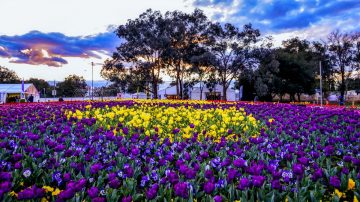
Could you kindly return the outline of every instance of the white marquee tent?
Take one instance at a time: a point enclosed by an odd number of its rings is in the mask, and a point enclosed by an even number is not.
[[[0,103],[5,103],[9,101],[9,98],[13,98],[16,97],[20,98],[22,93],[22,85],[21,83],[19,84],[0,84]],[[24,86],[24,90],[25,98],[26,98],[31,95],[35,96],[34,97],[34,101],[38,100],[39,98],[39,93],[35,86],[33,84],[29,83],[25,83]]]

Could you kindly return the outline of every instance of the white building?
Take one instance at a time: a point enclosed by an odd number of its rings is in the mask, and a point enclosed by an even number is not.
[[[200,98],[203,100],[215,99],[216,100],[221,100],[221,99],[223,95],[223,90],[222,85],[215,85],[215,87],[210,93],[210,89],[208,89],[204,83],[199,82],[189,89],[189,96],[191,100],[200,100]],[[176,95],[176,86],[169,86],[159,90],[159,99],[173,99]],[[232,83],[228,88],[226,94],[227,92],[227,101],[235,101],[239,100],[239,92],[238,90],[234,90],[234,84]]]
[[[210,90],[211,89],[208,89],[204,83],[196,83],[190,91],[190,99],[195,100],[200,100],[200,98],[203,100],[208,100],[215,97],[216,100],[221,100],[221,99],[223,96],[223,86],[218,84],[215,85],[214,90],[213,88],[211,93]],[[234,85],[232,84],[227,88],[226,95],[226,100],[229,101],[235,101],[239,100],[238,98],[239,94],[237,90],[234,89]]]
[[[16,99],[20,99],[22,96],[22,85],[21,83],[19,84],[0,84],[0,104],[2,103],[6,103],[13,100],[14,102]],[[34,99],[34,102],[38,101],[40,97],[38,91],[34,85],[30,83],[26,83],[25,85],[24,83],[24,95],[26,100],[31,95],[33,95]]]

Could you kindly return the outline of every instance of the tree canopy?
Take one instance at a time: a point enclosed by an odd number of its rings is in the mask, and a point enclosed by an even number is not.
[[[76,96],[82,97],[86,94],[87,90],[87,85],[85,79],[81,76],[73,75],[69,75],[69,76],[65,78],[65,80],[57,84],[58,95],[60,96],[67,97],[78,97]]]
[[[18,83],[20,82],[20,78],[18,76],[15,72],[16,71],[13,71],[5,67],[0,66],[0,83]]]

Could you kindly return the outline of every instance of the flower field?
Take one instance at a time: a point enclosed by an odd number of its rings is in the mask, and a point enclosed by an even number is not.
[[[358,201],[360,197],[360,111],[353,109],[308,107],[284,104],[218,103],[193,101],[176,101],[125,100],[108,102],[41,103],[26,105],[0,106],[0,200],[7,201],[23,200],[44,201],[216,201]]]

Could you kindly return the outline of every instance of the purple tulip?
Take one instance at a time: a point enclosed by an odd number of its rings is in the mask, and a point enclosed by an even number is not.
[[[69,173],[64,173],[63,176],[64,181],[66,182],[70,181],[71,177],[71,174]]]
[[[234,181],[233,180],[237,175],[237,170],[231,168],[229,169],[228,170],[227,181],[230,182]]]
[[[21,162],[16,162],[14,166],[15,169],[21,169],[22,165]]]
[[[239,183],[237,187],[238,189],[243,190],[244,190],[250,187],[251,184],[249,179],[245,178],[241,178]]]
[[[336,176],[331,176],[330,179],[330,185],[331,185],[336,188],[340,188],[341,183],[340,179]]]
[[[0,190],[4,191],[2,192],[7,192],[11,191],[12,183],[8,181],[4,181],[6,182],[1,182],[0,185]]]
[[[214,191],[215,187],[214,183],[210,182],[212,181],[207,181],[206,183],[205,181],[204,188],[205,193],[210,194]]]
[[[91,187],[91,188],[87,190],[87,192],[90,198],[94,198],[98,196],[99,192],[98,188],[96,187]]]
[[[189,192],[188,194],[187,184],[184,182],[180,182],[176,184],[175,183],[174,189],[175,195],[186,199],[187,197],[188,199]]]
[[[241,158],[234,160],[233,163],[235,167],[237,167],[242,168],[247,166],[247,164],[246,160],[245,160]]]
[[[329,145],[325,147],[324,150],[325,154],[328,156],[332,155],[333,154],[335,149],[334,148],[332,145]]]
[[[70,199],[74,197],[75,193],[76,192],[72,189],[66,189],[62,191],[61,191],[59,195],[59,198],[62,199]]]
[[[158,184],[155,184],[151,186],[151,188],[146,191],[146,197],[149,201],[150,200],[154,199],[157,195],[158,190],[159,188]]]
[[[316,169],[313,174],[312,176],[312,180],[315,181],[321,178],[322,178],[323,174],[321,169],[319,168],[320,169]]]
[[[266,178],[263,176],[252,176],[252,182],[255,187],[261,187],[263,184]]]
[[[294,164],[292,167],[293,173],[299,176],[302,176],[304,172],[303,168],[301,164]]]
[[[80,191],[85,187],[87,180],[84,178],[81,179],[76,183],[74,187],[75,189],[75,191]]]
[[[35,186],[33,186],[29,188],[25,189],[18,193],[18,195],[17,199],[20,200],[24,200],[40,198],[44,196],[45,194],[45,190],[41,188],[39,188],[34,185]]]
[[[93,164],[90,168],[90,173],[93,174],[97,174],[103,167],[101,163],[97,163]]]
[[[169,175],[168,173],[167,177],[171,184],[175,184],[178,183],[179,178],[177,174],[174,172],[169,172]]]
[[[281,189],[282,185],[281,187],[281,184],[279,180],[273,180],[271,183],[272,190],[273,189],[279,189],[277,190]]]
[[[11,181],[12,177],[12,174],[9,172],[0,172],[0,180],[3,181]]]
[[[205,177],[209,179],[213,177],[214,175],[213,176],[213,171],[211,170],[206,170],[205,173]]]
[[[222,196],[218,195],[217,195],[213,198],[215,202],[222,202]]]
[[[116,178],[110,181],[109,182],[109,186],[114,189],[118,189],[121,185],[121,182],[117,179]]]
[[[132,196],[124,196],[121,201],[124,202],[132,202]]]
[[[103,197],[95,197],[97,198],[92,198],[92,202],[104,202],[107,200]]]

